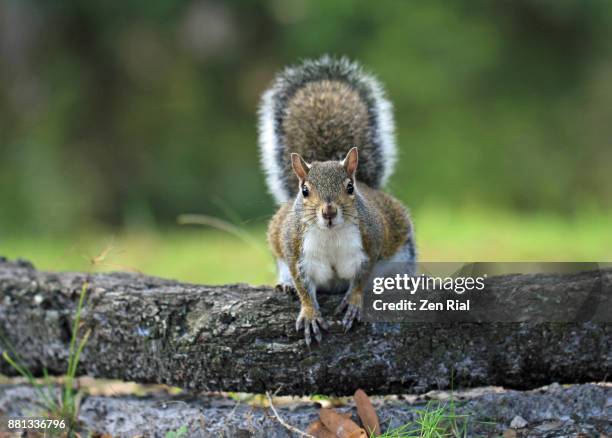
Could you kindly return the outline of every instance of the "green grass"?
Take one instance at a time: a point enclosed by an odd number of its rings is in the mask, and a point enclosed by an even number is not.
[[[44,413],[49,419],[58,420],[67,422],[67,436],[75,436],[75,430],[77,426],[81,395],[79,391],[75,389],[74,384],[78,365],[81,354],[90,334],[90,330],[79,340],[80,319],[84,303],[88,285],[84,283],[81,290],[72,328],[68,359],[68,368],[63,379],[63,383],[59,397],[55,400],[54,391],[50,379],[45,370],[44,377],[44,384],[40,383],[27,368],[20,363],[19,352],[14,350],[8,340],[2,338],[4,346],[3,359],[20,374],[36,389],[47,411]],[[62,433],[61,429],[51,431],[57,434]]]
[[[383,434],[378,436],[384,438],[431,438],[454,437],[465,437],[465,433],[458,435],[454,433],[450,423],[457,425],[458,422],[465,422],[468,420],[464,417],[458,417],[448,409],[446,405],[430,402],[424,409],[417,411],[417,418],[414,422],[406,424],[396,428],[389,429]],[[466,426],[462,425],[454,428],[458,431],[464,431]]]
[[[471,416],[457,413],[454,399],[452,397],[449,402],[430,402],[423,408],[416,412],[417,417],[413,422],[394,428],[387,429],[384,434],[377,436],[380,438],[464,438],[470,436],[470,428]],[[494,424],[492,423],[486,423],[478,422],[482,424]]]
[[[165,434],[165,438],[179,438],[185,436],[187,433],[187,427],[188,426],[184,425],[175,431],[170,431]]]
[[[274,282],[274,264],[265,240],[265,224],[238,227],[238,233],[205,226],[177,226],[161,230],[128,230],[116,233],[106,230],[76,232],[72,235],[19,236],[0,237],[0,254],[12,258],[21,257],[31,260],[39,269],[91,271],[130,270],[193,282],[215,284],[233,282],[245,282],[253,284],[269,284]],[[532,215],[520,215],[480,210],[453,211],[437,208],[427,208],[414,213],[417,242],[420,260],[428,261],[612,261],[612,215],[585,213],[570,219],[546,214]]]

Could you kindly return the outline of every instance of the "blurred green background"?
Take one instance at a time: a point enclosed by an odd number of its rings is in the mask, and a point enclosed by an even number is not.
[[[612,251],[612,2],[603,1],[431,1],[427,2],[288,0],[252,1],[127,1],[121,2],[1,0],[0,11],[0,254],[25,257],[46,269],[127,269],[201,282],[272,282],[274,268],[265,244],[265,222],[275,210],[258,165],[256,115],[259,96],[281,66],[326,53],[345,54],[360,61],[383,81],[394,104],[401,159],[388,188],[413,210],[421,258],[429,260],[611,260]],[[177,217],[188,212],[218,217],[237,227],[234,234],[213,228],[178,226]]]

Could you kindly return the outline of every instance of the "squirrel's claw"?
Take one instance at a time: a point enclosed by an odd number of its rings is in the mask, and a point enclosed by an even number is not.
[[[329,324],[323,318],[319,316],[316,320],[316,321],[321,327],[322,328],[327,331],[328,329],[329,331]]]
[[[352,326],[355,319],[361,322],[362,312],[362,303],[360,298],[357,300],[353,298],[360,296],[356,296],[353,290],[349,290],[344,296],[342,300],[335,310],[335,315],[339,314],[346,309],[345,315],[342,320],[342,325],[346,333]]]
[[[304,330],[304,335],[305,341],[308,346],[310,346],[311,342],[310,323],[307,322],[305,325]]]
[[[352,326],[355,319],[357,319],[357,321],[361,321],[362,309],[360,305],[348,304],[344,307],[348,307],[346,311],[345,315],[342,321],[342,324],[346,333]]]
[[[311,331],[318,343],[321,343],[322,339],[322,335],[319,326],[326,331],[329,327],[328,323],[320,316],[315,316],[312,320],[301,313],[296,320],[296,331],[298,331],[304,327],[304,338],[307,345],[310,346],[312,340],[311,337]]]
[[[282,284],[280,283],[275,286],[275,291],[279,293],[283,293],[293,296],[291,297],[295,297],[296,293],[296,291],[294,287],[290,285],[286,284]]]
[[[321,343],[322,339],[322,335],[316,321],[314,321],[311,323],[312,329],[313,334],[314,332],[314,336],[317,341],[317,343]]]
[[[334,312],[335,316],[336,315],[340,314],[343,310],[347,308],[348,304],[348,300],[349,296],[347,293],[343,298],[339,305],[336,308]]]

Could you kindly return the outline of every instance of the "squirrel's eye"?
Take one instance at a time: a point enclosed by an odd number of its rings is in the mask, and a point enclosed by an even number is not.
[[[352,181],[349,181],[347,185],[346,190],[349,195],[353,194],[354,190],[354,187]]]
[[[308,197],[309,193],[309,192],[308,188],[304,185],[303,187],[302,185],[302,193],[304,197]]]

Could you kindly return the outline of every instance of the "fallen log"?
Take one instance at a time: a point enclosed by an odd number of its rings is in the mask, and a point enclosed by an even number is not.
[[[156,394],[148,396],[85,396],[81,404],[79,415],[81,436],[96,436],[103,432],[115,437],[166,437],[169,432],[184,430],[183,436],[198,437],[284,438],[294,436],[278,420],[270,409],[251,406],[218,396],[203,394],[197,397]],[[474,394],[453,393],[457,430],[465,430],[465,436],[499,436],[510,429],[510,425],[517,416],[524,420],[524,427],[519,430],[520,436],[539,437],[564,436],[610,436],[612,432],[612,404],[608,403],[612,395],[612,387],[604,384],[586,384],[567,387],[555,384],[537,390],[525,392],[487,388],[470,391]],[[375,399],[374,404],[384,430],[410,424],[409,431],[418,427],[415,423],[424,412],[442,409],[447,416],[451,411],[448,392],[421,397],[415,400],[391,400]],[[34,388],[23,385],[0,385],[0,415],[7,417],[41,415],[45,412],[39,395]],[[275,405],[279,416],[289,425],[303,431],[318,417],[318,408],[314,403],[294,402],[288,405]],[[354,405],[350,399],[347,405],[338,409],[358,421]]]
[[[298,305],[293,297],[268,287],[255,287],[241,284],[213,286],[195,285],[130,273],[52,273],[36,271],[28,262],[1,260],[0,265],[0,330],[2,349],[17,352],[20,361],[36,375],[66,373],[71,327],[80,291],[84,282],[89,284],[87,302],[82,316],[83,328],[92,330],[78,366],[79,374],[146,383],[163,383],[193,390],[215,390],[263,393],[280,389],[280,394],[351,394],[359,387],[371,394],[422,393],[429,390],[493,385],[521,389],[535,388],[552,382],[577,383],[606,380],[612,368],[612,325],[602,322],[564,323],[497,323],[361,324],[345,335],[337,321],[325,335],[321,345],[308,348],[294,326]],[[569,279],[556,275],[505,276],[490,279],[500,290],[509,292],[526,281],[547,287],[579,289],[593,280],[587,275],[576,274]],[[320,298],[323,314],[331,316],[341,297],[329,295]],[[0,361],[0,373],[14,376],[15,370],[4,361]],[[608,282],[612,271],[607,270],[602,272]]]

